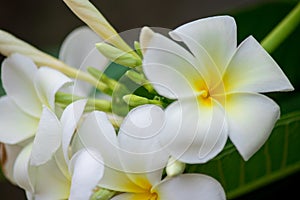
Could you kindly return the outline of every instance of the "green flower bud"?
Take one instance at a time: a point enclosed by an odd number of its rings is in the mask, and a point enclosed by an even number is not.
[[[150,93],[155,93],[153,86],[149,83],[149,82],[144,76],[144,75],[133,70],[128,70],[125,74],[126,76],[134,82],[142,86]]]
[[[108,200],[112,198],[116,193],[116,191],[114,191],[102,188],[96,188],[95,191],[91,197],[90,200]]]
[[[105,56],[113,62],[114,62],[121,65],[133,68],[141,65],[142,63],[140,57],[135,57],[132,53],[128,52],[125,52],[117,48],[105,43],[97,43],[96,46],[97,49]]]
[[[133,94],[129,94],[124,96],[123,95],[123,100],[129,105],[134,107],[146,104],[153,104],[157,105],[162,106],[163,103],[162,102],[158,100],[154,100],[148,99],[144,97],[138,96]]]

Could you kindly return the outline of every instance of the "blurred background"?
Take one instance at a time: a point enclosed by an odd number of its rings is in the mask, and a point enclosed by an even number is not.
[[[167,28],[173,28],[187,22],[207,16],[225,14],[266,3],[271,0],[190,0],[184,1],[176,0],[162,1],[158,0],[144,1],[132,0],[128,1],[116,0],[93,0],[92,2],[100,9],[103,14],[119,32],[135,28],[141,27],[145,25]],[[0,15],[0,24],[1,28],[12,33],[26,41],[43,49],[56,48],[63,40],[66,35],[76,27],[84,25],[69,9],[62,0],[40,1],[29,0],[23,1],[11,0],[9,1],[1,0]]]
[[[297,1],[247,0],[169,0],[165,1],[157,0],[146,1],[136,0],[125,1],[119,0],[94,0],[92,1],[114,27],[120,32],[127,30],[144,26],[150,26],[167,28],[171,29],[190,21],[208,16],[228,14],[234,16],[237,22],[238,28],[238,36],[239,42],[249,35],[253,35],[259,41],[264,38],[267,34],[293,7]],[[0,0],[0,29],[7,31],[35,46],[53,55],[57,55],[61,44],[67,34],[77,27],[84,25],[69,9],[61,0],[42,1],[30,0],[23,1],[11,0]],[[237,199],[264,199],[286,194],[298,196],[295,183],[300,181],[300,175],[297,173],[279,181]],[[279,47],[272,55],[279,64],[289,62],[294,67],[293,59],[299,62],[299,54],[297,51],[289,51],[289,54],[283,53],[286,49],[299,47],[299,38],[300,32],[298,28],[284,44]],[[25,199],[23,191],[2,179],[0,182],[0,199]],[[297,88],[299,81],[294,77],[298,74],[292,70],[286,69],[287,76],[292,78],[291,80],[293,84]],[[288,103],[293,105],[287,108],[283,107],[283,113],[288,112],[299,106],[299,101],[297,100]],[[0,62],[5,57],[0,57]],[[290,44],[295,44],[291,48]]]

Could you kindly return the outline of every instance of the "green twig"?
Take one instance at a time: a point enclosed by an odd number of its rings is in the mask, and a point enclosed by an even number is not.
[[[274,51],[292,32],[297,26],[299,24],[300,20],[300,3],[298,3],[294,9],[274,28],[263,40],[260,44],[270,53]]]

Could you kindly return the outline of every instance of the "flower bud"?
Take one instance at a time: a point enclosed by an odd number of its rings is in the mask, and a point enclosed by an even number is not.
[[[97,187],[95,190],[95,191],[91,197],[90,200],[108,200],[112,198],[116,193],[116,191],[108,190],[109,189],[99,188]]]
[[[133,54],[129,52],[125,52],[117,48],[105,43],[97,43],[96,46],[97,49],[105,56],[113,62],[114,62],[121,65],[133,68],[141,65],[142,63],[141,59],[138,57],[133,56]]]
[[[160,100],[153,99],[152,101],[152,99],[148,99],[144,97],[138,96],[133,94],[129,94],[124,96],[123,95],[123,100],[129,105],[134,107],[147,104],[153,104],[161,106],[163,105],[163,101],[162,103]]]
[[[183,173],[185,169],[185,163],[179,161],[172,157],[170,157],[168,161],[168,163],[166,169],[167,176],[172,177],[179,175]]]
[[[144,76],[144,75],[133,70],[128,70],[125,74],[126,76],[134,82],[138,84],[139,85],[143,86],[149,93],[153,93],[155,92],[153,87],[149,82]]]

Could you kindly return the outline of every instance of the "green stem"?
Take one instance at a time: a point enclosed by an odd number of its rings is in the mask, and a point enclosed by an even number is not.
[[[47,66],[57,70],[72,78],[82,80],[89,83],[94,86],[102,92],[106,94],[110,95],[110,90],[108,86],[102,82],[99,81],[89,74],[83,71],[76,69],[53,57],[46,55],[47,56],[51,59],[45,59],[45,63],[38,63],[39,66]]]
[[[300,21],[300,1],[296,6],[271,32],[265,37],[261,43],[262,46],[270,53],[274,51],[289,35],[297,26]]]
[[[98,99],[94,99],[88,98],[87,100],[86,109],[84,110],[89,111],[91,111],[98,110],[106,112],[111,112],[112,108],[111,102],[106,100]],[[65,93],[61,92],[57,92],[55,96],[55,102],[59,104],[63,107],[66,107],[73,102],[82,99],[86,99],[83,97],[81,97],[70,94]]]

